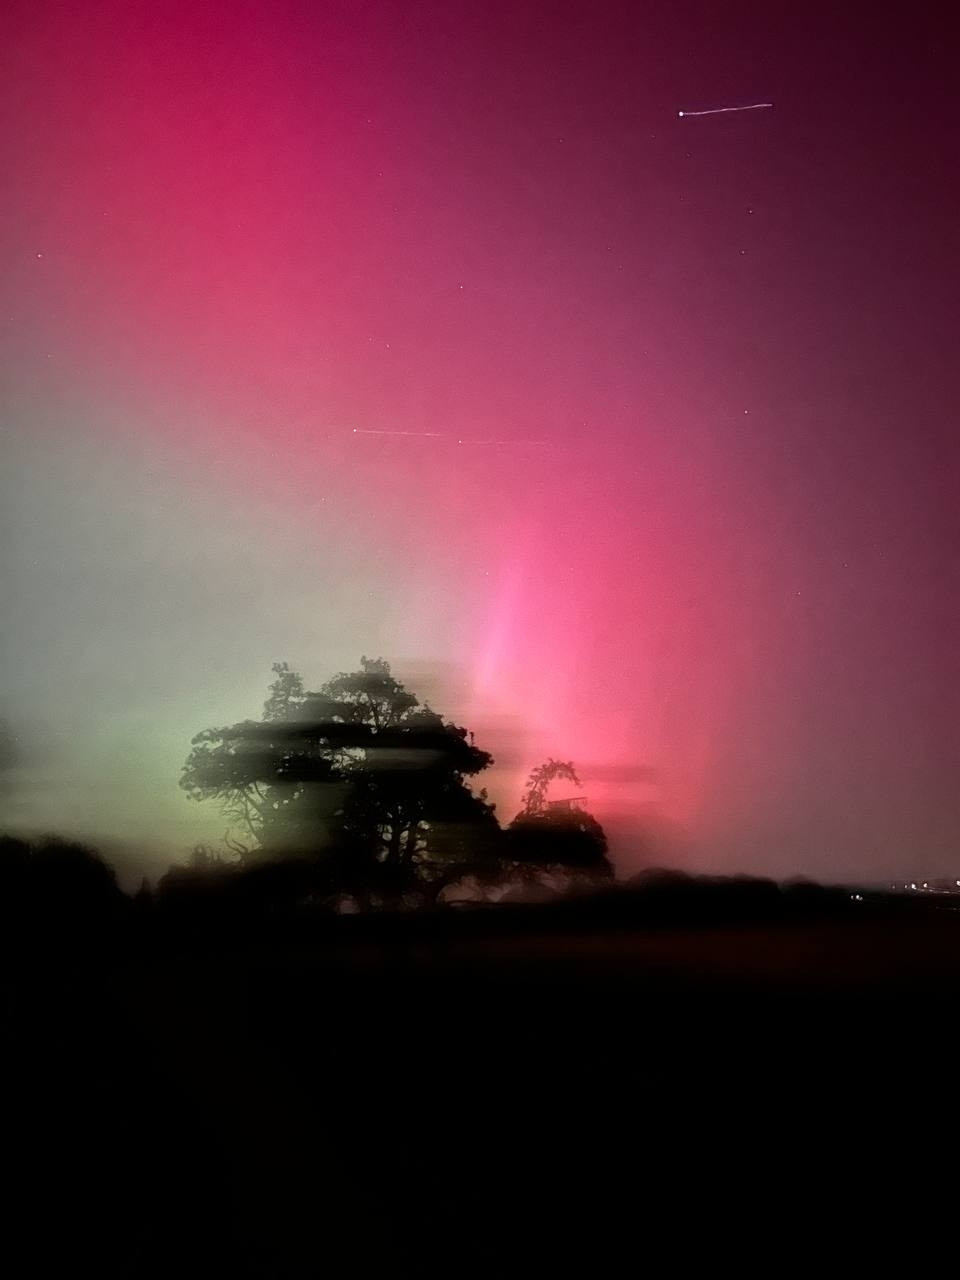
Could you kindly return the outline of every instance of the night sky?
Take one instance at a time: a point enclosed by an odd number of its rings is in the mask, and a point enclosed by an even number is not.
[[[310,686],[377,654],[498,758],[490,786],[505,820],[516,812],[523,774],[547,754],[573,758],[625,874],[648,857],[635,837],[652,822],[661,835],[656,857],[703,869],[854,879],[955,872],[960,851],[960,609],[958,605],[958,93],[948,25],[922,6],[410,2],[52,3],[12,0],[0,30],[4,197],[0,211],[2,375],[2,717],[17,739],[0,763],[2,826],[87,835],[123,862],[159,865],[225,826],[178,791],[179,767],[197,730],[259,714],[273,660],[289,660]],[[677,113],[758,102],[774,109],[683,119]]]

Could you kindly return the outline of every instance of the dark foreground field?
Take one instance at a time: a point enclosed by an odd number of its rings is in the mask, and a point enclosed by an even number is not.
[[[760,1274],[873,1267],[877,1256],[916,1272],[930,1243],[951,1249],[959,1104],[955,1026],[960,992],[960,915],[949,910],[866,906],[861,915],[643,925],[539,914],[448,916],[442,921],[349,921],[317,938],[307,929],[206,937],[157,933],[57,947],[22,939],[5,960],[6,1159],[12,1178],[3,1237],[18,1275],[88,1270],[95,1274],[237,1276],[671,1274],[689,1270]]]

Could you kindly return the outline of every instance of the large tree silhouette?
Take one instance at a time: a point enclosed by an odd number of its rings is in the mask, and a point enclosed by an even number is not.
[[[313,858],[326,891],[384,899],[416,894],[434,896],[449,881],[497,861],[499,828],[484,791],[475,795],[466,781],[492,764],[492,756],[476,747],[466,730],[447,721],[416,698],[392,674],[387,661],[363,658],[358,671],[337,674],[316,692],[305,692],[299,676],[283,663],[276,665],[263,720],[204,731],[195,737],[180,782],[191,799],[219,801],[231,825],[227,843],[246,860],[295,854]]]

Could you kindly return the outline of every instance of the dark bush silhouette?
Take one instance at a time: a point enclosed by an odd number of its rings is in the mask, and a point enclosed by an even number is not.
[[[535,815],[519,814],[507,830],[506,849],[510,858],[522,864],[545,867],[552,866],[600,872],[605,876],[613,874],[606,856],[606,839],[602,828],[593,816],[585,813],[554,811]]]
[[[98,930],[108,929],[122,920],[130,903],[117,885],[115,873],[97,852],[79,843],[50,837],[33,842],[6,836],[0,838],[0,914],[7,931],[22,935],[33,933],[48,937],[87,934],[95,938]]]
[[[628,887],[637,888],[684,887],[694,883],[694,877],[688,873],[678,869],[658,867],[646,868],[626,881]]]
[[[1,836],[0,841],[0,909],[9,910],[22,903],[28,890],[28,882],[32,851],[30,846],[26,841],[9,836]]]
[[[33,893],[50,903],[55,901],[66,906],[96,908],[102,904],[115,902],[119,895],[115,873],[96,851],[76,842],[51,838],[43,841],[34,847],[30,867]]]

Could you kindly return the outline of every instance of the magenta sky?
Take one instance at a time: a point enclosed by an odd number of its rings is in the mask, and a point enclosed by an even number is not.
[[[0,712],[36,741],[11,785],[13,818],[170,850],[189,845],[198,816],[176,792],[177,769],[197,728],[257,713],[272,660],[287,657],[313,683],[367,654],[382,654],[479,735],[502,763],[493,787],[509,817],[523,771],[545,753],[574,757],[626,871],[640,860],[630,836],[650,805],[680,831],[695,865],[841,877],[953,872],[960,849],[957,561],[957,122],[945,35],[933,21],[811,6],[602,3],[32,3],[8,5],[0,81],[6,178],[2,213],[5,557],[4,695]],[[770,100],[775,110],[679,121],[677,111]],[[354,429],[446,437],[360,435]]]

